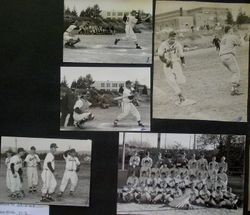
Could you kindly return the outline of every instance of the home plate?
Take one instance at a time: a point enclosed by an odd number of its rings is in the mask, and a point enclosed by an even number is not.
[[[186,106],[192,105],[198,103],[194,100],[190,99],[184,99],[186,100],[180,103],[181,102],[177,102],[175,103],[176,105],[181,107]]]

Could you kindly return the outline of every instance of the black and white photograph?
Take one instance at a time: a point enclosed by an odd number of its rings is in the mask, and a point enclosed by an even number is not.
[[[60,125],[61,131],[150,131],[150,102],[151,98],[150,67],[61,67],[60,104]]]
[[[89,206],[90,186],[91,160],[91,156],[92,140],[58,139],[15,137],[8,137],[6,136],[1,138],[1,142],[0,191],[0,203],[57,205],[87,207]]]
[[[103,0],[64,0],[64,25],[63,44],[64,42],[63,59],[64,62],[98,63],[112,63],[135,64],[152,64],[152,37],[153,33],[152,24],[153,23],[152,12],[153,0],[125,0]]]
[[[120,132],[119,139],[117,202],[117,215],[139,214],[148,215],[163,215],[167,214],[176,215],[223,215],[227,214],[236,215],[242,215],[244,203],[244,163],[246,136],[242,135],[222,134],[187,134],[165,133],[138,133]]]
[[[153,118],[158,119],[178,119],[220,121],[241,122],[247,122],[248,82],[249,60],[250,4],[235,3],[213,3],[185,1],[165,1],[157,0],[155,12],[154,63]]]

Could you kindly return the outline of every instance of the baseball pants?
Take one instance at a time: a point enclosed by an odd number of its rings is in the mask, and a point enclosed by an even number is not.
[[[92,113],[86,113],[78,114],[74,112],[73,117],[75,122],[80,122],[81,120],[85,120],[89,118],[89,115]]]
[[[50,194],[52,194],[54,192],[57,185],[57,184],[54,174],[49,170],[43,170],[42,174],[41,175],[43,183],[42,190],[41,190],[43,195]]]
[[[64,32],[63,38],[65,42],[66,41],[67,42],[71,40],[73,40],[75,39],[71,36],[70,35],[68,32]]]
[[[181,94],[181,90],[178,84],[182,84],[186,82],[186,79],[184,75],[183,76],[182,68],[181,64],[178,62],[173,62],[173,68],[169,67],[166,67],[166,64],[163,64],[163,69],[166,80],[169,85],[174,91],[176,95],[177,95]]]
[[[227,54],[220,56],[222,62],[225,67],[232,73],[231,82],[233,84],[237,84],[237,86],[240,82],[240,69],[237,61],[234,55],[232,54]]]
[[[22,185],[19,174],[16,172],[16,177],[14,177],[14,176],[11,172],[10,175],[10,181],[11,189],[10,189],[12,193],[18,192],[22,189]]]
[[[76,186],[77,186],[78,178],[77,173],[75,171],[65,170],[61,183],[60,190],[62,192],[64,192],[66,187],[67,187],[67,185],[70,179],[71,185],[70,191],[74,191]]]
[[[11,190],[11,174],[12,174],[10,169],[7,169],[6,174],[6,185],[9,190]]]
[[[38,182],[38,176],[37,167],[27,167],[27,173],[28,183],[28,187],[30,187],[37,186]]]
[[[140,121],[141,119],[140,114],[135,106],[130,101],[129,103],[123,102],[122,104],[122,108],[123,112],[119,115],[118,114],[117,120],[120,120],[124,118],[129,114],[131,113],[134,117],[135,116],[137,121]]]
[[[130,25],[126,25],[125,28],[125,30],[126,36],[121,38],[121,40],[125,41],[127,40],[131,40],[135,42],[137,42],[137,38],[135,33],[134,33],[133,29]]]

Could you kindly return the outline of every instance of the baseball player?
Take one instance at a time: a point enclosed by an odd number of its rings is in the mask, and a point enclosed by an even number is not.
[[[135,17],[136,15],[136,11],[132,11],[128,16],[124,16],[123,19],[126,25],[125,26],[125,30],[126,36],[119,39],[115,39],[115,40],[114,44],[117,45],[119,41],[129,41],[129,40],[134,42],[136,46],[136,49],[141,49],[141,48],[138,44],[137,38],[135,33],[134,32],[133,28],[134,28],[138,21],[139,20]]]
[[[215,170],[216,172],[217,173],[219,169],[219,165],[217,161],[216,160],[216,156],[214,156],[213,155],[212,160],[213,161],[209,162],[209,166],[210,170]]]
[[[36,153],[36,149],[33,145],[30,149],[31,150],[29,154],[26,157],[24,161],[24,166],[28,167],[27,168],[27,175],[28,181],[29,193],[33,193],[37,192],[38,179],[38,175],[37,166],[41,170],[40,158],[39,157]]]
[[[139,175],[139,169],[140,161],[140,157],[139,157],[137,152],[134,152],[134,155],[130,157],[129,162],[129,169],[128,173],[130,176],[132,172],[135,171],[137,178]]]
[[[53,194],[57,185],[57,182],[54,175],[55,167],[54,154],[55,154],[58,147],[55,143],[52,143],[50,146],[50,152],[48,152],[45,158],[43,166],[43,170],[41,175],[43,183],[42,190],[42,197],[41,202],[48,202],[55,201],[52,197],[51,195]]]
[[[25,152],[23,148],[18,148],[17,150],[17,154],[11,157],[10,160],[10,168],[11,172],[10,176],[11,194],[11,198],[12,200],[21,199],[24,197],[24,193],[22,189],[22,184],[23,180],[22,175],[22,158],[20,157],[24,156]]]
[[[79,128],[83,128],[83,124],[86,122],[94,119],[94,115],[90,112],[89,113],[89,108],[91,105],[91,103],[82,95],[78,95],[78,99],[75,104],[73,110],[74,108],[73,117],[75,122],[75,126],[77,126]]]
[[[64,46],[66,47],[64,48],[74,48],[74,45],[78,43],[79,41],[80,43],[80,38],[75,39],[75,35],[78,34],[79,30],[80,31],[78,24],[78,21],[76,21],[70,25],[64,33],[63,37],[65,42]]]
[[[128,81],[125,82],[125,86],[122,97],[122,110],[123,112],[117,116],[117,117],[114,121],[114,126],[116,127],[118,126],[118,122],[124,118],[129,114],[131,113],[136,119],[139,127],[145,128],[144,127],[144,126],[141,122],[141,117],[139,112],[133,103],[133,100],[135,96],[135,91],[132,87],[132,82],[128,80]]]
[[[7,156],[5,160],[6,170],[6,185],[9,191],[10,189],[11,191],[11,180],[10,182],[11,178],[11,173],[10,164],[10,160],[12,156],[13,152],[11,150],[7,150],[9,151],[6,151],[6,156]]]
[[[226,26],[225,29],[225,35],[222,37],[220,50],[219,55],[222,62],[225,67],[232,73],[231,82],[231,96],[235,96],[243,94],[239,91],[240,81],[240,69],[237,61],[235,57],[236,53],[236,47],[240,46],[241,43],[239,38],[235,35],[233,34],[233,30],[231,26]]]
[[[222,169],[221,171],[226,172],[228,171],[228,165],[226,161],[225,163],[226,158],[227,157],[223,156],[222,155],[221,160],[219,164],[219,168],[223,168]]]
[[[76,151],[75,149],[71,149],[71,150],[65,152],[63,156],[66,162],[66,165],[64,174],[62,179],[60,188],[60,192],[58,195],[58,197],[62,197],[63,194],[68,184],[69,180],[71,181],[70,194],[72,197],[77,185],[78,179],[77,171],[78,172],[80,168],[80,162],[78,158],[76,156]]]
[[[182,45],[177,41],[176,40],[176,33],[172,31],[172,32],[169,33],[169,36],[168,40],[163,41],[158,49],[158,53],[159,57],[163,64],[163,69],[166,80],[169,85],[174,91],[175,95],[177,95],[179,100],[176,104],[179,105],[190,105],[196,103],[192,100],[187,100],[185,99],[181,90],[178,84],[182,84],[186,82],[186,78],[183,74],[182,68],[185,64],[185,60]]]

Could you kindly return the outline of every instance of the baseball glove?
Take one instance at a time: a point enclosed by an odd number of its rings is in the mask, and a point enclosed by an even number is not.
[[[167,58],[164,57],[166,56],[159,56],[159,57],[162,62],[166,64],[166,67],[170,67],[173,68],[173,64],[172,60],[171,60]]]

